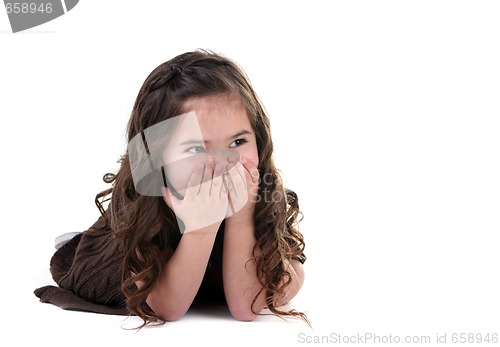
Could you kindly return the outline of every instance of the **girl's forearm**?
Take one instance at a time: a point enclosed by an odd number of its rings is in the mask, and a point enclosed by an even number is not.
[[[224,240],[223,265],[223,270],[224,290],[229,308],[232,314],[236,319],[248,321],[255,318],[256,314],[267,306],[266,299],[266,293],[262,291],[253,306],[253,312],[251,308],[253,300],[262,287],[256,275],[256,265],[253,259],[253,248],[256,242],[255,238],[253,225],[249,223],[245,224],[231,224],[226,221]],[[291,279],[291,283],[285,290],[286,294],[284,298],[277,303],[277,307],[283,305],[289,302],[300,290],[303,284],[304,278],[304,273],[302,265],[298,260],[285,260],[284,265],[290,273]]]
[[[231,313],[236,319],[246,321],[255,319],[256,314],[251,311],[251,305],[254,298],[262,287],[258,280],[256,273],[256,266],[253,260],[253,248],[256,242],[254,234],[254,228],[252,222],[235,224],[226,219],[223,252],[223,276],[224,290],[228,306]],[[264,308],[266,304],[265,299],[265,293],[261,293],[258,298],[253,307],[255,312],[258,312]]]
[[[183,235],[175,251],[162,270],[162,273],[158,282],[148,297],[147,302],[150,307],[162,318],[168,321],[180,319],[187,311],[191,305],[195,297],[202,282],[218,229],[218,225],[214,225],[200,230],[190,232]]]
[[[287,268],[290,273],[291,279],[291,283],[286,289],[284,298],[278,302],[278,306],[284,305],[294,298],[298,293],[303,285],[304,279],[304,272],[302,264],[297,260],[294,259],[290,260],[285,260],[284,263],[285,268]]]

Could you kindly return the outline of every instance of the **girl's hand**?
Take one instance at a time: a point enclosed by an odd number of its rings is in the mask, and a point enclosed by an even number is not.
[[[224,175],[224,183],[227,187],[229,198],[229,204],[226,216],[227,218],[226,223],[246,222],[251,223],[252,221],[255,202],[257,201],[259,181],[259,172],[256,165],[247,159],[242,157],[240,161]]]
[[[228,191],[223,183],[222,172],[222,168],[219,164],[215,165],[213,175],[210,164],[199,164],[191,175],[188,183],[188,187],[182,200],[173,195],[169,188],[164,187],[164,199],[167,204],[182,221],[185,227],[184,233],[202,229],[211,225],[215,224],[219,225],[225,217],[228,207]]]

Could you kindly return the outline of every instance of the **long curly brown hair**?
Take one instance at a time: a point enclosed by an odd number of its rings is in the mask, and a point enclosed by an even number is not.
[[[305,244],[302,234],[298,231],[297,224],[302,217],[297,196],[294,192],[283,187],[281,178],[273,160],[273,144],[271,136],[269,119],[263,106],[253,89],[245,73],[236,63],[221,55],[210,51],[198,50],[182,54],[160,65],[152,71],[143,84],[136,99],[128,124],[128,141],[149,127],[182,113],[185,102],[190,98],[224,94],[239,95],[244,102],[256,137],[259,160],[258,168],[261,179],[259,183],[259,194],[254,210],[255,232],[254,260],[262,288],[252,302],[252,310],[257,297],[265,291],[268,309],[275,315],[299,317],[309,323],[305,313],[280,308],[278,304],[284,296],[293,278],[284,260],[296,259],[304,263],[306,258],[303,252]],[[142,326],[152,323],[166,323],[145,302],[159,277],[163,267],[179,243],[181,235],[174,213],[166,204],[161,196],[147,196],[139,194],[135,189],[128,152],[118,161],[121,165],[117,174],[106,174],[103,181],[113,184],[111,188],[97,194],[96,203],[105,221],[124,242],[125,250],[122,278],[122,288],[130,313],[139,316],[144,322]],[[103,207],[104,201],[109,201],[109,215]],[[144,284],[139,288],[135,285],[139,280]]]

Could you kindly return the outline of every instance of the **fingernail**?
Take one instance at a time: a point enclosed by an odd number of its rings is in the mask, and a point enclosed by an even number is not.
[[[218,164],[216,164],[214,169],[214,173],[216,176],[220,174],[221,170],[221,166]]]

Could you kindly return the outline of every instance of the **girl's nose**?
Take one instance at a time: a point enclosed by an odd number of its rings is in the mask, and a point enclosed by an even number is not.
[[[238,152],[234,150],[226,149],[210,149],[208,152],[209,156],[211,156],[212,160],[212,170],[216,164],[220,165],[222,170],[221,169],[221,174],[223,174],[231,169],[240,160],[240,156]]]

